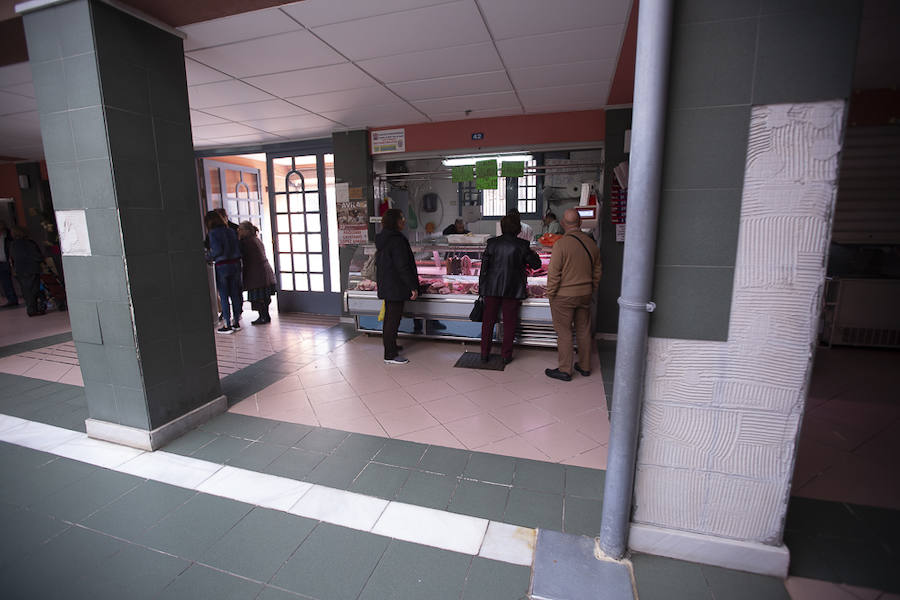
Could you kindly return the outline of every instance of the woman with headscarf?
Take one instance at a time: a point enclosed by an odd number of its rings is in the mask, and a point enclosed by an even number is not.
[[[254,325],[267,324],[271,322],[269,311],[271,296],[276,293],[276,280],[274,272],[266,257],[264,247],[258,236],[258,228],[249,221],[243,221],[239,224],[238,233],[239,243],[242,259],[243,273],[243,287],[248,293],[248,299],[251,303],[251,307],[259,313],[259,318],[251,323]]]

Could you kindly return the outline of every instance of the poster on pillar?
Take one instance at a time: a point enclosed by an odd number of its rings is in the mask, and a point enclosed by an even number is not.
[[[338,228],[338,242],[341,246],[364,243],[368,242],[368,219],[367,204],[360,187],[350,188],[348,183],[335,183],[335,197]]]
[[[73,210],[71,211],[56,211],[57,228],[59,233],[61,252],[63,256],[91,256],[91,250],[86,219],[86,214],[84,210]]]

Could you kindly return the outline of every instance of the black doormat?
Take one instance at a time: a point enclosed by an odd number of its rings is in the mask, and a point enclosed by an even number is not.
[[[506,368],[501,356],[497,354],[492,354],[487,362],[482,362],[480,352],[464,352],[453,367],[468,368],[486,370],[502,371]]]

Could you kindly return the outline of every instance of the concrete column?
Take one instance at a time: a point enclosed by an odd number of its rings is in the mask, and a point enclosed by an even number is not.
[[[86,428],[90,436],[153,450],[226,406],[219,382],[206,272],[181,38],[99,1],[77,0],[41,8],[23,15],[55,211],[62,236],[71,322],[82,371],[90,415]]]

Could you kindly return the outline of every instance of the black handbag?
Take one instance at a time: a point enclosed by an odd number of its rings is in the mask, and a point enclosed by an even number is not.
[[[479,296],[475,301],[472,309],[469,316],[469,319],[474,322],[482,322],[483,316],[484,307],[484,303],[483,298]]]

